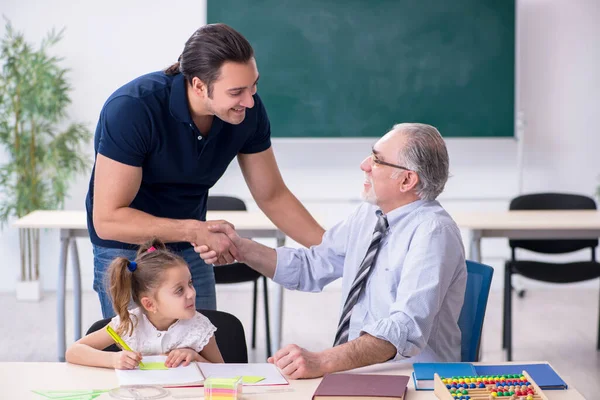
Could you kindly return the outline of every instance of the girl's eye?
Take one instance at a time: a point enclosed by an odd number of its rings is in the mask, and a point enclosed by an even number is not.
[[[179,294],[183,292],[183,290],[181,287],[176,290],[176,294]]]

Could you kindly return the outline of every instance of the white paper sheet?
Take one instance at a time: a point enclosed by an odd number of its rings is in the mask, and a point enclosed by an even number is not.
[[[198,363],[199,366],[205,378],[212,377],[227,378],[241,376],[260,376],[266,378],[263,380],[253,384],[244,384],[244,386],[256,386],[279,385],[287,385],[289,383],[276,366],[269,363],[232,364],[224,364]]]
[[[132,370],[115,370],[119,381],[120,386],[144,385],[163,386],[184,386],[203,385],[204,377],[197,364],[194,362],[187,366],[180,366],[176,368],[170,368],[166,370],[142,370],[138,369]],[[167,356],[144,356],[142,362],[164,362]]]

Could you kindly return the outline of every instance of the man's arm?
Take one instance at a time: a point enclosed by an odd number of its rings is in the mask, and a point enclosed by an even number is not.
[[[241,238],[229,225],[209,225],[209,230],[213,232],[222,232],[226,234],[232,242],[237,250],[237,261],[245,263],[263,275],[272,279],[275,273],[277,262],[277,255],[274,249],[248,239]],[[218,256],[215,251],[211,249],[206,245],[195,246],[195,251],[199,253],[201,258],[208,264],[215,264],[219,265]]]
[[[262,211],[271,219],[276,226],[297,242],[307,247],[321,243],[324,230],[314,219],[287,187],[282,178],[271,147],[266,150],[258,153],[238,155],[238,161],[247,184],[253,197]]]
[[[376,338],[368,334],[364,334],[358,338],[341,345],[316,353],[308,351],[295,345],[289,345],[278,351],[274,356],[269,358],[268,362],[272,363],[281,369],[283,373],[292,379],[311,378],[320,377],[327,373],[333,373],[385,362],[394,357],[396,353],[396,349],[394,345],[384,340]]]
[[[226,234],[232,242],[236,250],[236,260],[244,263],[288,289],[315,292],[321,291],[327,284],[342,276],[349,232],[349,226],[353,216],[333,227],[325,233],[321,243],[308,249],[304,248],[295,249],[282,247],[276,250],[255,242],[249,239],[241,238],[231,226],[226,224],[210,224],[208,228],[211,232],[220,232]],[[216,252],[205,245],[194,246],[195,250],[206,263],[211,264],[222,265]]]
[[[114,240],[129,243],[142,243],[154,237],[158,238],[165,242],[181,242],[206,243],[220,255],[232,262],[234,258],[229,253],[228,249],[232,244],[225,234],[208,232],[207,226],[212,222],[205,222],[191,219],[187,220],[179,220],[156,217],[144,212],[129,207],[140,187],[142,176],[142,168],[128,165],[118,162],[98,153],[95,168],[93,208],[93,221],[96,232],[100,238],[107,240]]]
[[[418,355],[428,344],[431,334],[436,331],[434,323],[443,324],[448,329],[452,326],[456,326],[462,306],[466,281],[466,267],[460,232],[456,226],[439,224],[435,221],[422,222],[412,234],[411,244],[404,259],[395,300],[388,307],[389,315],[362,327],[361,334],[367,334],[395,344],[399,358],[409,358]],[[460,337],[446,337],[445,342],[457,346],[446,351],[456,351],[460,356]],[[446,305],[444,313],[440,316],[440,309]]]

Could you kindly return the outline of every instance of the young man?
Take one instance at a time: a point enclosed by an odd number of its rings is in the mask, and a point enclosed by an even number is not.
[[[99,296],[104,317],[115,315],[105,287],[105,271],[115,256],[135,258],[135,246],[155,236],[165,242],[189,263],[197,295],[197,308],[216,309],[213,267],[204,263],[193,250],[190,243],[207,243],[217,252],[220,263],[232,263],[232,243],[225,234],[210,232],[205,221],[208,191],[219,179],[236,155],[251,193],[259,206],[272,221],[289,236],[303,245],[310,246],[320,242],[324,231],[283,183],[271,146],[269,121],[264,105],[256,92],[259,75],[252,47],[242,35],[226,25],[216,24],[201,27],[188,39],[178,62],[166,70],[142,76],[126,84],[111,95],[103,107],[95,134],[96,159],[86,200],[89,230],[94,252],[94,288]]]
[[[363,197],[366,201],[352,215],[325,233],[322,243],[309,249],[269,248],[238,236],[230,226],[221,223],[210,227],[213,232],[226,232],[234,244],[236,257],[290,290],[320,291],[329,283],[341,277],[344,303],[341,312],[333,348],[320,352],[311,352],[296,345],[286,346],[268,359],[292,378],[309,378],[391,360],[460,362],[461,338],[458,321],[464,298],[467,277],[464,251],[458,226],[435,199],[443,190],[448,177],[449,161],[445,143],[436,128],[422,124],[398,124],[375,144],[371,155],[360,164],[365,176]],[[216,253],[207,246],[196,246],[205,262],[218,262]]]

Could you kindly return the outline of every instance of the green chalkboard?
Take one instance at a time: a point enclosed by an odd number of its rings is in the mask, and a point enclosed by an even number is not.
[[[241,32],[253,45],[261,77],[258,91],[267,108],[274,137],[378,137],[397,122],[422,122],[436,125],[444,137],[509,137],[514,135],[515,47],[515,0],[207,0],[207,19],[209,23],[223,22]]]

